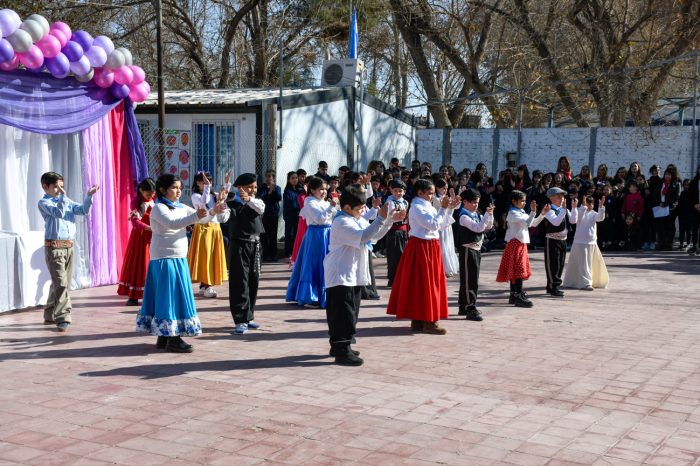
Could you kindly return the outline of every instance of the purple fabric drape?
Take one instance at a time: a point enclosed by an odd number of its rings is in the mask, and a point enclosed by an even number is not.
[[[139,183],[148,177],[148,168],[145,151],[135,115],[133,105],[130,99],[125,99],[125,107],[124,116],[126,129],[127,139],[131,156],[132,170],[136,183]]]
[[[108,89],[102,89],[93,84],[83,84],[72,78],[57,79],[46,73],[33,73],[21,70],[9,72],[0,72],[0,123],[32,132],[46,134],[62,134],[80,131],[92,126],[120,102],[112,96]]]
[[[84,163],[84,185],[86,193],[90,186],[97,184],[101,188],[93,197],[93,205],[90,213],[87,217],[90,251],[90,273],[93,286],[117,283],[117,267],[115,243],[115,211],[113,183],[113,165],[111,155],[112,150],[108,117],[104,116],[93,125],[82,131],[82,140]]]

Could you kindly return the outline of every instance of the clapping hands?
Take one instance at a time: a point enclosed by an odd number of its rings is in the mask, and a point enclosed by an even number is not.
[[[87,195],[90,196],[94,195],[99,189],[99,185],[93,185],[88,191]],[[62,188],[59,188],[61,194],[64,194],[64,192]]]

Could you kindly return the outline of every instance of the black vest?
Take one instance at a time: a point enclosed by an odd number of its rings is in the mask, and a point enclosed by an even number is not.
[[[545,218],[543,223],[545,232],[545,234],[556,233],[562,232],[567,229],[568,223],[568,215],[565,215],[564,219],[558,226],[554,226],[549,220],[550,219]],[[562,209],[566,209],[563,206]]]
[[[459,231],[460,241],[460,245],[476,243],[482,241],[484,236],[483,232],[477,233],[464,226],[460,225]],[[482,216],[478,213],[478,221],[482,221]]]
[[[249,240],[255,236],[259,237],[264,231],[262,220],[262,216],[256,211],[247,205],[234,201],[229,204],[231,211],[231,215],[229,227],[229,238],[232,240]]]
[[[391,200],[394,205],[394,209],[397,211],[402,211],[407,210],[407,209],[404,204],[408,204],[405,199],[406,198],[402,198],[403,202],[398,201],[392,198]],[[397,227],[408,224],[408,215],[406,215],[403,220],[398,221],[393,223],[394,226]]]

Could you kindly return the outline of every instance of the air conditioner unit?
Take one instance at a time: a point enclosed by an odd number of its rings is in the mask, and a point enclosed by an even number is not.
[[[358,59],[342,59],[338,60],[325,60],[323,64],[321,82],[321,87],[344,87],[351,86],[358,87],[361,81],[364,68],[363,62]]]

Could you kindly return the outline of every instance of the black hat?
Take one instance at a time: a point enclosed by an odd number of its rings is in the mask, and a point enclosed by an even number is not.
[[[389,184],[390,189],[400,188],[405,190],[406,189],[406,185],[402,180],[398,179],[395,179],[391,181],[390,186]]]
[[[243,173],[237,177],[233,185],[237,187],[242,186],[246,186],[251,184],[257,181],[257,177],[255,174],[249,173]]]

